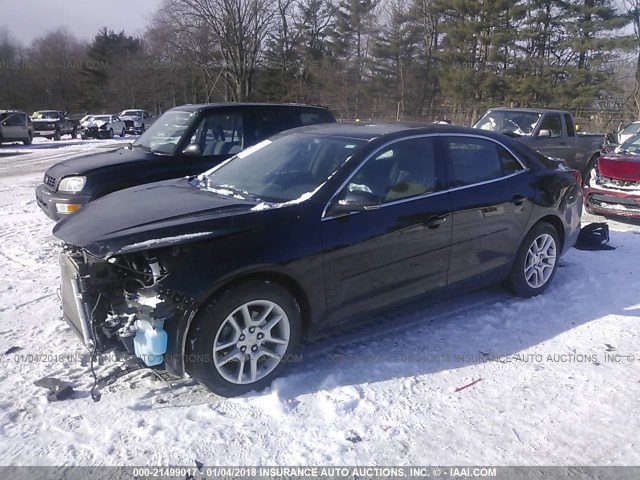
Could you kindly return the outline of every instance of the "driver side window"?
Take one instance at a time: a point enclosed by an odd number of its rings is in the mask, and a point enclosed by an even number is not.
[[[430,137],[399,141],[384,149],[367,161],[351,179],[347,187],[348,191],[361,191],[373,194],[380,199],[382,204],[438,191],[442,189],[436,171],[435,139]]]
[[[190,143],[199,145],[203,156],[228,155],[233,155],[241,151],[243,147],[243,134],[242,115],[238,113],[215,113],[209,115],[202,120],[193,135],[191,139]]]
[[[556,138],[561,137],[563,132],[561,119],[559,114],[547,114],[544,119],[541,125],[540,130],[549,130],[551,134],[551,138]]]

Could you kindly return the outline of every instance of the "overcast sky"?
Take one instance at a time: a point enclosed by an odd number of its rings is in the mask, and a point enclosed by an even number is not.
[[[7,27],[11,36],[25,45],[29,44],[33,39],[59,27],[64,26],[79,39],[89,40],[94,37],[98,30],[104,26],[118,32],[124,29],[127,34],[134,35],[143,32],[152,15],[161,4],[161,0],[0,0],[0,28]]]

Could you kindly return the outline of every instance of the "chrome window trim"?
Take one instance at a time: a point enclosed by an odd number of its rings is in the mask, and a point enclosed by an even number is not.
[[[324,208],[321,215],[321,221],[324,221],[360,213],[363,212],[351,212],[334,216],[327,216],[327,211],[335,198],[362,167],[365,163],[371,159],[382,150],[390,145],[402,141],[420,138],[457,136],[458,137],[476,138],[491,141],[505,148],[519,163],[522,169],[511,174],[488,180],[467,185],[444,189],[436,192],[431,192],[416,196],[397,200],[382,204],[376,210],[390,206],[411,201],[424,199],[425,198],[477,186],[479,186],[507,179],[530,170],[515,153],[504,144],[498,140],[481,135],[462,133],[433,133],[429,134],[419,134],[391,140],[381,146],[362,161],[334,193]]]

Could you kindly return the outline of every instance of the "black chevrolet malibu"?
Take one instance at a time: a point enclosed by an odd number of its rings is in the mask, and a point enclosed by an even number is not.
[[[66,243],[61,257],[63,314],[91,350],[122,349],[177,376],[189,374],[218,394],[232,396],[267,386],[280,372],[286,358],[301,342],[344,323],[366,319],[370,313],[428,293],[437,295],[503,282],[516,296],[540,295],[552,281],[561,255],[573,246],[579,232],[582,200],[579,174],[500,134],[443,125],[327,124],[290,130],[242,151],[224,163],[200,175],[127,189],[101,198],[55,226],[54,234]]]

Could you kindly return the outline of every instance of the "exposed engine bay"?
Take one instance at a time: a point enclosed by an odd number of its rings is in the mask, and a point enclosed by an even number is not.
[[[168,344],[168,334],[165,323],[173,321],[173,317],[179,312],[182,299],[161,287],[159,283],[166,275],[176,261],[178,247],[119,255],[106,260],[93,256],[85,250],[67,245],[60,256],[62,271],[62,298],[64,317],[80,337],[90,351],[101,353],[115,350],[124,351],[139,358],[148,366],[161,366],[164,362]]]

